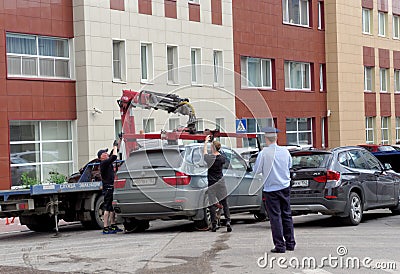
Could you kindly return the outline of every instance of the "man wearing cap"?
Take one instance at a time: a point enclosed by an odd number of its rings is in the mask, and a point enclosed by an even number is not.
[[[259,153],[254,167],[255,173],[262,173],[264,180],[263,194],[266,198],[265,202],[270,221],[273,242],[275,246],[271,251],[273,253],[285,253],[285,251],[293,251],[296,244],[294,237],[294,231],[290,205],[290,170],[292,163],[292,159],[289,151],[285,148],[277,145],[277,132],[280,132],[275,128],[269,127],[264,130],[266,145]]]
[[[102,192],[104,197],[104,223],[103,234],[113,234],[117,232],[123,232],[115,223],[115,213],[112,205],[114,188],[114,180],[115,176],[113,163],[117,160],[117,153],[118,141],[114,141],[113,148],[111,156],[107,153],[109,149],[103,149],[98,151],[97,156],[101,160],[100,165],[100,169],[102,180],[103,188]]]

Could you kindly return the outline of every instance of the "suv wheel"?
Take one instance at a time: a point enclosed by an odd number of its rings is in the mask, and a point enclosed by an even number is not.
[[[148,220],[137,220],[133,218],[131,219],[125,219],[123,223],[124,228],[126,233],[139,232],[143,232],[149,228],[150,227],[149,222]]]
[[[351,192],[349,198],[349,204],[347,208],[347,210],[348,216],[342,219],[345,224],[352,225],[357,225],[361,222],[363,214],[363,208],[362,201],[360,197],[357,193],[353,192]]]
[[[194,225],[196,229],[202,230],[206,228],[210,227],[211,221],[211,217],[209,208],[208,207],[202,210],[204,210],[204,218],[201,220],[194,220]]]

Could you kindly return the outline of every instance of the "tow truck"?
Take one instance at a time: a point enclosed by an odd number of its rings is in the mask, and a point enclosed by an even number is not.
[[[98,170],[99,162],[89,162],[81,172],[80,176],[69,182],[59,184],[35,185],[27,189],[5,190],[0,191],[0,218],[13,217],[19,217],[21,225],[25,225],[31,230],[40,232],[56,230],[58,233],[58,221],[62,219],[67,222],[80,221],[86,228],[103,228],[103,208],[102,183],[97,176],[93,176],[93,171]],[[123,130],[120,136],[124,144],[127,156],[132,151],[140,148],[139,139],[157,139],[175,143],[178,139],[191,140],[203,140],[208,133],[215,137],[257,138],[256,134],[247,134],[225,133],[214,130],[197,132],[195,126],[197,120],[194,109],[187,98],[181,98],[175,94],[166,94],[150,91],[123,90],[121,98],[117,102],[120,108]],[[161,110],[171,113],[176,113],[189,116],[187,126],[170,132],[162,131],[158,134],[150,134],[136,133],[133,111],[129,109],[136,108]],[[114,183],[118,184],[118,177]]]

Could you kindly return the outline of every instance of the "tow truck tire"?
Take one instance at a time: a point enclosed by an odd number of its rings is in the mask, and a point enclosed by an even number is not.
[[[104,202],[104,196],[102,195],[98,197],[97,198],[95,204],[94,211],[90,212],[91,217],[91,221],[83,221],[81,222],[84,227],[88,229],[102,229],[104,226],[104,212],[103,208]]]
[[[125,219],[123,223],[124,228],[126,233],[140,232],[144,232],[146,230],[150,227],[149,221],[147,220],[137,220],[133,218],[129,219]]]
[[[38,232],[49,232],[53,231],[56,226],[54,216],[52,216],[45,214],[47,215],[42,215],[22,216],[20,218],[20,222],[28,227],[30,230]]]
[[[204,210],[204,218],[201,220],[194,220],[194,224],[195,228],[201,230],[210,227],[211,223],[211,216],[209,208],[208,207],[206,208],[201,210]]]

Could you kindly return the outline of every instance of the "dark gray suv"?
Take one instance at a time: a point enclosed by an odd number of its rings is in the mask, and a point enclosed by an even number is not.
[[[186,219],[193,220],[196,227],[200,228],[209,226],[207,190],[207,170],[203,157],[203,144],[191,144],[184,146],[168,146],[139,150],[132,153],[118,171],[114,194],[114,206],[119,217],[123,223],[126,231],[142,231],[148,229],[150,220],[161,219],[165,220],[176,219]],[[227,158],[223,173],[228,192],[228,201],[231,213],[240,212],[250,212],[260,219],[263,214],[262,199],[262,179],[260,175],[255,175],[242,157],[230,148],[223,147],[222,152]]]
[[[293,214],[322,213],[341,217],[344,222],[351,225],[357,225],[361,222],[364,211],[379,208],[389,208],[393,213],[400,214],[399,195],[400,174],[396,173],[383,165],[379,160],[368,151],[359,147],[338,147],[330,151],[314,150],[291,151],[293,162],[291,172],[291,206]]]

